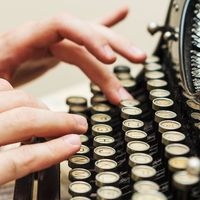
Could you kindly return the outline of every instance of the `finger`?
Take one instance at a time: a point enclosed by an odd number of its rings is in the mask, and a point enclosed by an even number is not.
[[[113,73],[110,72],[108,68],[104,64],[100,62],[92,55],[85,49],[69,41],[66,40],[62,42],[53,46],[53,54],[58,58],[65,62],[67,62],[79,66],[82,71],[95,83],[100,86],[100,87],[107,97],[110,102],[117,105],[123,99],[127,99],[131,98],[130,94],[124,89],[122,87],[120,83]],[[65,53],[68,52],[68,54]]]
[[[99,33],[105,36],[108,40],[112,48],[117,52],[126,58],[130,61],[136,63],[141,63],[145,61],[146,57],[146,53],[140,49],[138,48],[129,41],[123,37],[119,35],[110,29],[107,28],[107,27],[99,25],[93,25],[96,30],[100,32]]]
[[[2,145],[26,140],[33,137],[47,137],[45,138],[62,136],[70,133],[83,134],[87,129],[87,122],[85,118],[81,116],[77,115],[73,115],[64,113],[57,113],[46,110],[32,108],[24,107],[16,108],[12,110],[4,112],[0,114],[0,125],[1,129],[0,136],[1,140],[0,141],[0,145]]]
[[[123,6],[118,9],[114,11],[113,11],[102,18],[97,20],[97,23],[104,25],[108,27],[110,27],[120,22],[121,21],[127,16],[128,12],[128,7],[129,6],[125,5]]]
[[[4,91],[13,90],[13,88],[9,82],[7,80],[0,78],[0,91]]]
[[[0,112],[2,112],[13,109],[19,107],[25,107],[23,106],[29,107],[45,109],[48,109],[48,107],[42,102],[38,100],[31,95],[24,92],[20,90],[9,90],[11,91],[6,91],[0,92]]]
[[[80,147],[81,142],[80,141],[80,137],[77,135],[71,134],[47,142],[38,144],[26,145],[20,147],[9,151],[0,153],[0,174],[1,178],[0,180],[0,184],[3,184],[14,179],[17,179],[33,172],[49,167],[54,164],[58,163],[66,159],[78,151]]]

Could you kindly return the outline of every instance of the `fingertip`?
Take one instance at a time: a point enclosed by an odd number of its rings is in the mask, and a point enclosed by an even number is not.
[[[72,116],[76,122],[76,126],[77,125],[81,128],[82,132],[86,132],[88,128],[88,124],[86,118],[80,115],[72,114],[70,114],[71,118]]]
[[[69,145],[70,144],[75,150],[75,151],[79,150],[81,143],[80,136],[76,134],[69,134],[62,137],[62,139]]]
[[[110,46],[106,44],[107,45],[105,45],[101,48],[101,52],[103,55],[103,60],[102,61],[107,64],[110,64],[116,61],[116,57],[114,53],[114,52]]]

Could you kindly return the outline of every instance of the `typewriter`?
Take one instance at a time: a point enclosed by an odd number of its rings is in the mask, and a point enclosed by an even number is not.
[[[162,27],[151,22],[147,28],[151,35],[161,31],[161,38],[153,55],[148,57],[144,64],[144,69],[133,78],[130,66],[114,66],[114,74],[118,77],[122,84],[133,96],[133,100],[122,100],[119,106],[110,105],[98,86],[92,83],[90,85],[92,97],[89,101],[78,94],[67,98],[66,102],[69,106],[69,112],[83,115],[88,119],[89,129],[85,135],[81,135],[82,145],[80,151],[68,159],[68,165],[70,169],[68,177],[70,183],[67,189],[71,200],[142,200],[200,200],[200,74],[200,0],[172,0],[170,4],[165,23]],[[42,171],[32,174],[17,180],[15,185],[14,200],[31,200],[34,186],[33,182],[37,179],[37,200],[60,200],[60,166],[56,165]]]

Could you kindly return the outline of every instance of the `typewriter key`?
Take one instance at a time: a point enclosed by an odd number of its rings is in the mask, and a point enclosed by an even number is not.
[[[200,129],[200,121],[199,123],[195,123],[194,125],[199,131]]]
[[[139,106],[140,104],[140,102],[138,100],[134,99],[125,99],[127,100],[122,100],[120,103],[120,108],[126,107],[130,107]]]
[[[102,158],[107,158],[112,159],[114,156],[116,152],[117,151],[113,148],[108,146],[98,146],[100,147],[96,147],[94,150],[94,155],[93,155],[95,160],[104,159]]]
[[[165,147],[165,156],[166,158],[170,158],[178,156],[185,156],[190,152],[190,148],[187,146],[183,144],[175,143],[174,144],[170,144]]]
[[[130,92],[136,88],[136,82],[135,81],[131,79],[126,79],[128,80],[120,80],[120,81],[122,85],[126,90]]]
[[[90,84],[91,92],[94,94],[102,94],[102,92],[99,86],[93,83]]]
[[[82,144],[87,144],[89,140],[88,136],[84,135],[80,135],[80,139]]]
[[[168,168],[171,172],[175,172],[179,171],[184,170],[187,168],[188,160],[190,160],[186,157],[173,157],[175,158],[170,158],[168,161]]]
[[[162,133],[169,131],[176,131],[180,129],[181,128],[181,124],[179,122],[172,120],[164,120],[160,122],[159,125],[159,132]]]
[[[83,145],[81,145],[80,150],[77,152],[75,153],[78,155],[83,155],[88,156],[88,155],[90,151],[90,150],[87,146]]]
[[[165,89],[166,88],[168,84],[165,80],[155,79],[153,80],[151,80],[147,81],[147,90],[150,91],[154,89]]]
[[[154,89],[150,91],[150,98],[149,96],[150,100],[154,101],[153,100],[156,98],[166,98],[170,96],[170,92],[168,90],[160,89]]]
[[[115,139],[113,137],[105,135],[101,135],[94,137],[93,141],[93,145],[94,147],[103,146],[109,146],[114,147],[115,143]]]
[[[119,66],[115,66],[113,70],[113,71],[115,74],[122,73],[130,73],[131,72],[130,67],[123,65],[117,65]]]
[[[69,113],[76,114],[85,114],[87,110],[87,107],[85,106],[73,105],[69,107]]]
[[[104,124],[95,124],[97,125],[93,125],[92,128],[92,134],[93,136],[104,135],[112,135],[113,131],[112,127],[108,125]]]
[[[169,109],[173,106],[174,103],[173,100],[172,100],[168,98],[155,98],[152,102],[152,109],[156,111],[160,110],[164,110]]]
[[[165,146],[169,144],[176,143],[182,143],[185,139],[185,135],[183,133],[176,131],[166,131],[168,132],[164,132],[162,135],[162,144],[166,145]]]
[[[119,182],[120,178],[120,177],[117,173],[113,172],[105,171],[107,172],[102,172],[97,174],[95,178],[95,182],[97,187],[108,186],[117,186]]]
[[[97,94],[98,95],[94,95],[91,99],[91,104],[93,105],[101,103],[106,104],[104,103],[108,103],[108,102],[107,98],[103,95]]]
[[[69,167],[73,169],[76,168],[89,168],[90,164],[90,160],[87,156],[79,155],[74,155],[70,157],[68,161],[68,163]]]
[[[191,99],[190,99],[186,101],[186,103],[188,106],[190,108],[196,111],[200,111],[200,104],[195,101]]]
[[[132,129],[138,129],[142,130],[144,127],[144,122],[140,120],[134,119],[126,119],[128,120],[124,120],[122,124],[122,130],[125,132]]]
[[[116,171],[117,167],[117,162],[113,160],[109,159],[99,159],[101,160],[97,160],[95,163],[95,172],[100,173],[98,172],[109,171]]]
[[[69,193],[73,196],[83,196],[87,197],[90,196],[92,189],[91,185],[89,183],[82,181],[74,181],[76,182],[72,182],[69,186]]]
[[[92,125],[99,124],[110,124],[111,122],[111,117],[109,115],[100,113],[101,114],[95,114],[91,116],[91,123]]]
[[[143,193],[147,193],[151,191],[159,191],[160,189],[159,185],[156,183],[152,181],[139,181],[135,183],[133,187],[133,188],[135,192]]]
[[[104,187],[100,187],[97,191],[97,200],[121,200],[122,193],[120,189],[112,186],[102,186]]]
[[[175,112],[167,110],[159,110],[155,112],[155,114],[154,121],[158,123],[159,123],[164,120],[172,120],[176,118],[177,116],[177,114]]]
[[[129,73],[117,73],[116,75],[119,80],[123,80],[132,79],[131,74]]]
[[[109,114],[111,111],[111,107],[109,105],[105,104],[96,104],[92,106],[91,109],[92,114],[102,113],[107,114]]]
[[[188,173],[192,174],[193,175],[200,175],[200,159],[196,157],[193,157],[189,158],[187,166],[187,169]]]
[[[156,173],[156,171],[153,167],[145,165],[136,165],[138,166],[134,166],[131,171],[131,177],[134,182],[142,180],[151,180],[155,177]]]
[[[123,107],[121,110],[121,117],[124,119],[137,119],[141,117],[142,111],[140,108],[134,107]]]
[[[163,76],[165,76],[163,72],[157,71],[149,71],[151,72],[146,72],[145,74],[145,78],[148,80],[161,79],[165,77]]]
[[[151,64],[146,64],[144,67],[145,71],[158,71],[162,69],[162,66],[160,64],[154,63],[149,63]]]
[[[81,196],[77,196],[70,199],[71,200],[92,200],[86,197]]]
[[[125,141],[127,142],[140,140],[141,141],[146,141],[147,139],[147,133],[143,132],[145,131],[139,130],[128,130],[130,131],[126,131],[125,134]]]
[[[132,200],[167,200],[167,198],[163,193],[156,191],[150,191],[146,193],[134,193],[133,197],[132,195]]]
[[[81,168],[76,168],[69,171],[69,179],[71,182],[78,181],[84,181],[88,182],[91,178],[91,172],[88,170]]]
[[[129,158],[129,166],[132,167],[136,166],[137,165],[151,165],[153,161],[153,160],[152,156],[149,155],[144,153],[134,153],[130,155]]]
[[[160,62],[160,58],[158,56],[152,55],[150,57],[149,55],[145,61],[145,65],[148,64],[152,63],[152,64]]]
[[[150,148],[149,144],[145,143],[147,142],[137,141],[130,141],[132,142],[128,142],[127,145],[126,151],[129,155],[135,153],[144,153],[148,152]]]
[[[72,97],[68,97],[66,100],[66,103],[70,106],[74,105],[75,106],[81,106],[86,107],[87,105],[87,99],[83,97],[77,96],[70,96]]]
[[[196,121],[200,121],[200,113],[198,112],[192,112],[191,114],[191,118]]]

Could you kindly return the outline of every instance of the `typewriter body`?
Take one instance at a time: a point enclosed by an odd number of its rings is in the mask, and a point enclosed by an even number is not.
[[[200,194],[200,78],[200,0],[172,0],[170,5],[164,26],[159,26],[151,22],[147,28],[152,35],[158,32],[162,33],[155,51],[144,63],[144,69],[135,77],[131,77],[130,66],[115,66],[114,71],[115,75],[119,78],[123,85],[133,96],[134,100],[123,100],[119,106],[114,106],[109,103],[98,86],[91,83],[92,96],[89,107],[86,98],[78,96],[68,97],[69,112],[83,115],[88,119],[89,129],[87,133],[81,136],[82,144],[80,151],[68,159],[68,165],[71,169],[68,178],[71,184],[65,189],[69,191],[71,200],[117,200],[121,199],[128,200],[163,200],[167,199],[176,200],[200,200]],[[44,170],[27,176],[17,180],[15,185],[14,200],[32,200],[34,180],[37,180],[37,200],[60,200],[60,166],[56,165]],[[42,142],[42,139],[35,139],[35,142]]]

